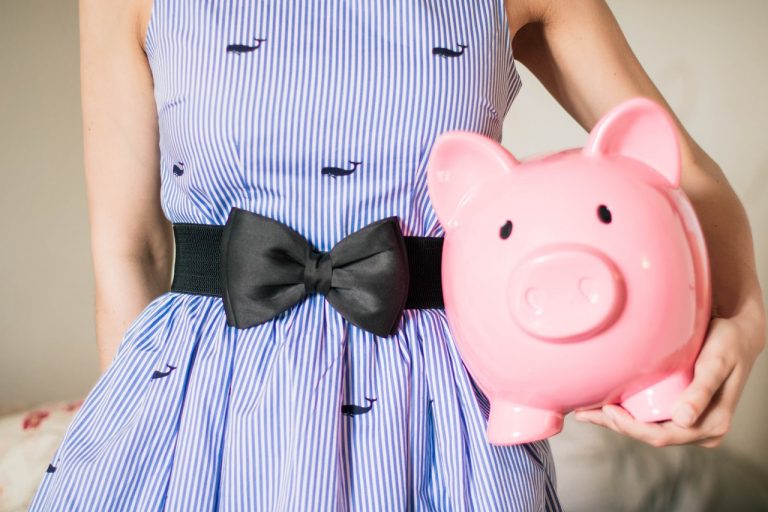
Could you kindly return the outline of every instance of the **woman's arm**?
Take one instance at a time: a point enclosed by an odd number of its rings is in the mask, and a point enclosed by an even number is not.
[[[604,412],[591,411],[576,415],[658,446],[696,442],[705,446],[717,446],[730,427],[732,414],[755,359],[765,346],[766,327],[765,308],[757,276],[751,232],[745,210],[721,169],[694,141],[671,110],[677,124],[681,142],[682,168],[681,185],[693,204],[702,225],[710,258],[713,293],[713,316],[705,342],[696,364],[694,381],[681,398],[682,407],[676,410],[675,423],[651,424],[636,422],[620,407],[606,406]],[[669,109],[668,105],[639,63],[604,0],[509,0],[508,12],[513,15],[511,4],[524,4],[533,22],[525,25],[514,35],[513,44],[514,56],[529,69],[573,118],[588,131],[604,113],[625,99],[636,96],[647,96]],[[690,409],[690,420],[686,421],[685,407]]]
[[[144,32],[141,28],[140,2],[133,0],[79,0],[80,25],[81,83],[85,171],[96,295],[96,331],[101,371],[106,370],[129,324],[151,300],[169,289],[173,246],[172,231],[161,209],[159,198],[159,178],[158,131],[151,73],[142,46]]]

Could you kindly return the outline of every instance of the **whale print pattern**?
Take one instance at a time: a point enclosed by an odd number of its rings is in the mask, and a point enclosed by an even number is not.
[[[368,406],[360,406],[352,404],[346,404],[342,405],[341,410],[342,414],[349,415],[349,416],[354,415],[362,414],[366,413],[370,411],[376,399],[366,398],[369,404]]]
[[[324,511],[559,511],[553,462],[548,441],[512,446],[493,446],[486,441],[488,403],[463,366],[442,309],[406,310],[395,334],[381,338],[349,324],[317,293],[268,322],[244,330],[228,326],[220,297],[167,292],[152,299],[126,329],[113,361],[88,394],[51,461],[55,472],[40,471],[41,480],[30,511],[234,511],[289,510]],[[501,141],[503,119],[520,88],[503,0],[388,0],[383,2],[339,0],[153,0],[145,42],[158,116],[160,203],[168,221],[223,225],[232,206],[263,214],[291,226],[320,251],[329,251],[340,239],[376,220],[396,214],[405,235],[443,236],[427,192],[425,168],[434,139],[448,129],[470,130]]]
[[[235,44],[230,44],[226,46],[226,51],[230,52],[239,53],[245,53],[257,50],[266,39],[254,38],[255,44],[251,45]]]
[[[176,366],[171,366],[170,364],[166,364],[166,369],[165,371],[161,371],[157,370],[152,373],[151,379],[157,379],[166,377],[171,374],[172,371],[176,369]]]
[[[349,169],[347,169],[331,166],[323,167],[320,174],[328,175],[334,178],[338,176],[344,176],[352,174],[362,162],[348,161],[353,166]]]
[[[457,57],[463,55],[465,49],[469,46],[462,44],[458,44],[459,50],[453,50],[449,48],[436,47],[432,50],[433,54],[448,57]]]

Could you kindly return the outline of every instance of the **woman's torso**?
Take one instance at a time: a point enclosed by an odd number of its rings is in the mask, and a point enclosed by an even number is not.
[[[163,210],[170,221],[223,224],[232,205],[258,212],[290,225],[323,251],[351,232],[382,217],[398,215],[404,234],[438,237],[443,233],[429,201],[424,170],[432,143],[441,132],[454,129],[475,131],[500,141],[503,118],[520,86],[512,54],[509,26],[503,0],[439,2],[390,2],[379,5],[349,1],[320,3],[288,0],[277,2],[236,2],[235,6],[213,2],[156,2],[152,5],[144,42],[152,71],[159,126],[161,197]]]

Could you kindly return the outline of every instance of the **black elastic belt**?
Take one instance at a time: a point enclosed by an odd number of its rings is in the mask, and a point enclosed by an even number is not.
[[[222,296],[220,257],[220,246],[224,226],[188,223],[174,223],[173,228],[176,253],[171,291],[177,292],[215,296]],[[441,281],[441,265],[443,237],[404,236],[408,259],[410,281],[405,309],[444,308]]]

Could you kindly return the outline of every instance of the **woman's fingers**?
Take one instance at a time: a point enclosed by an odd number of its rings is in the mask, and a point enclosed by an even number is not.
[[[697,444],[707,447],[718,447],[731,427],[733,415],[755,358],[755,343],[747,338],[751,331],[747,327],[751,325],[744,319],[745,326],[732,318],[712,318],[706,339],[698,355],[694,370],[694,379],[677,399],[672,421],[656,422],[642,422],[637,420],[626,410],[616,404],[609,404],[600,409],[575,411],[575,419],[594,423],[658,447],[680,444]],[[691,418],[683,418],[686,407],[690,408]]]
[[[626,410],[616,404],[607,404],[601,409],[584,410],[575,412],[574,417],[581,421],[588,421],[608,428],[656,447],[694,443],[709,447],[718,446],[730,428],[732,413],[742,385],[740,382],[741,372],[734,371],[724,385],[713,395],[713,399],[707,406],[696,422],[688,428],[684,428],[671,421],[659,422],[645,422],[637,420]]]
[[[578,411],[574,413],[574,418],[579,421],[588,422],[596,424],[617,431],[617,427],[613,421],[609,417],[605,415],[601,409],[595,409],[589,410]]]
[[[681,428],[670,422],[659,423],[638,421],[629,413],[621,407],[614,405],[607,405],[602,408],[605,413],[614,423],[617,427],[619,432],[639,440],[656,447],[660,447],[672,444],[683,444],[691,441],[694,434],[691,430]]]
[[[680,426],[685,428],[694,424],[732,372],[736,364],[735,358],[727,348],[735,346],[737,333],[728,321],[718,318],[713,318],[710,323],[708,333],[695,364],[693,381],[683,392],[677,401],[677,405],[673,410],[673,421]]]
[[[696,442],[697,445],[708,448],[715,448],[719,447],[723,440],[723,436],[716,436],[714,437],[710,437]]]

